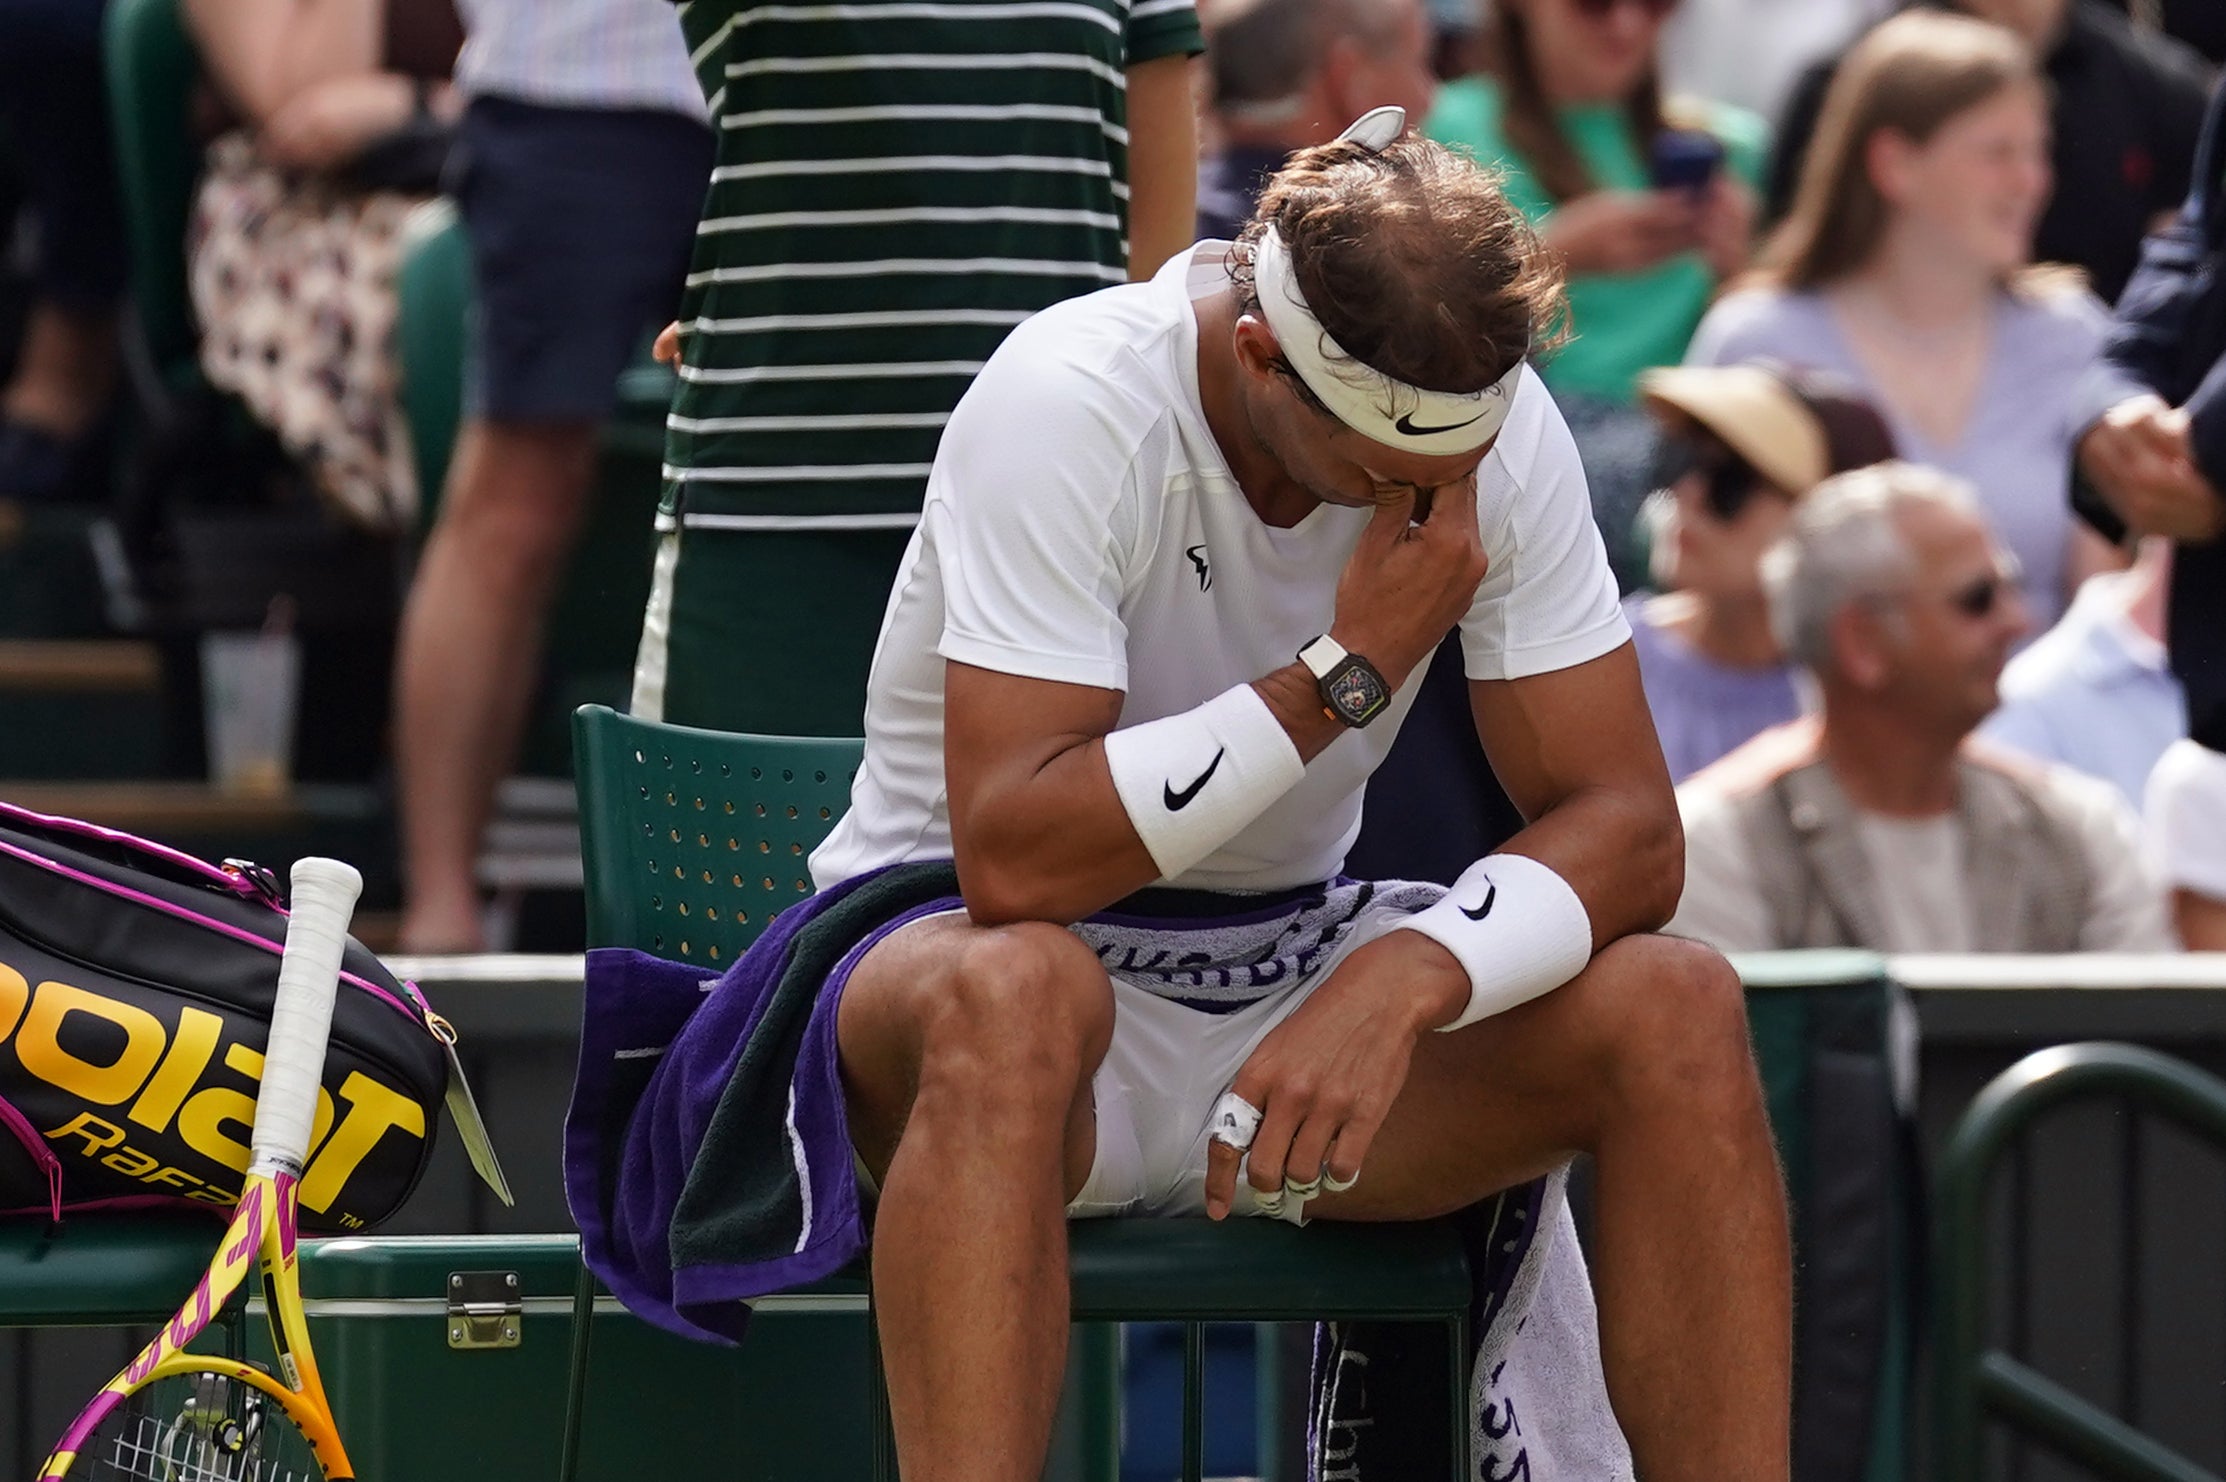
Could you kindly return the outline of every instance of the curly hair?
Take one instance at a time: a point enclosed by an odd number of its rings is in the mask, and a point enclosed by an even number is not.
[[[1257,243],[1271,225],[1289,249],[1300,291],[1327,334],[1350,356],[1385,375],[1427,390],[1469,394],[1492,384],[1526,356],[1545,353],[1565,339],[1566,303],[1561,272],[1521,213],[1509,203],[1494,172],[1434,141],[1409,134],[1379,151],[1344,140],[1302,149],[1269,182],[1228,263],[1240,313],[1259,314],[1252,264]]]

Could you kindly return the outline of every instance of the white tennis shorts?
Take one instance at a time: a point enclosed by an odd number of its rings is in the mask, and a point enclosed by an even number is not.
[[[1097,1144],[1090,1174],[1066,1210],[1071,1218],[1203,1216],[1208,1153],[1207,1122],[1216,1100],[1229,1088],[1253,1050],[1359,947],[1377,939],[1411,913],[1405,908],[1374,905],[1363,910],[1350,933],[1308,978],[1236,1011],[1217,1014],[1191,1008],[1112,978],[1116,1022],[1109,1050],[1092,1080]],[[1293,1201],[1277,1214],[1259,1206],[1252,1188],[1240,1175],[1231,1212],[1238,1215],[1280,1217],[1303,1224],[1303,1205]],[[855,1176],[862,1194],[870,1200],[879,1192],[867,1168],[854,1157]]]
[[[1364,910],[1348,935],[1307,979],[1234,1012],[1215,1014],[1186,1007],[1114,978],[1115,1024],[1110,1049],[1092,1081],[1096,1113],[1096,1152],[1088,1180],[1067,1209],[1071,1217],[1141,1216],[1174,1217],[1203,1215],[1208,1152],[1207,1122],[1215,1102],[1229,1088],[1254,1049],[1358,948],[1377,939],[1411,912],[1378,904]],[[1240,1176],[1231,1213],[1264,1216],[1249,1184]],[[1286,1219],[1298,1212],[1295,1200],[1282,1211]]]

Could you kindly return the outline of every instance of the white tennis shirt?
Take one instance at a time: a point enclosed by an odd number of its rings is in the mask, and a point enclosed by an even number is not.
[[[922,516],[892,590],[868,684],[865,757],[850,810],[810,861],[818,888],[885,864],[952,855],[943,758],[945,660],[1019,676],[1122,691],[1121,728],[1167,717],[1291,663],[1301,645],[1331,627],[1338,579],[1371,513],[1324,504],[1287,530],[1266,526],[1249,505],[1208,428],[1198,392],[1195,300],[1226,286],[1225,243],[1204,242],[1145,283],[1111,288],[1048,308],[1014,329],[953,411],[929,478]],[[1479,470],[1478,520],[1490,567],[1460,628],[1470,678],[1513,679],[1585,663],[1629,641],[1572,438],[1543,383],[1526,369],[1504,430]],[[1290,888],[1335,876],[1360,825],[1363,785],[1388,751],[1421,683],[1419,668],[1376,723],[1341,736],[1307,766],[1303,780],[1176,884],[1230,891]]]

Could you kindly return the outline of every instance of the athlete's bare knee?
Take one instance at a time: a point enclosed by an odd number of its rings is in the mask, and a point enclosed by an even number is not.
[[[922,1089],[943,1076],[965,1089],[970,1100],[1013,1098],[1063,1107],[1102,1060],[1113,1027],[1109,982],[1093,953],[1067,930],[1046,924],[1024,924],[970,932],[953,956],[922,1019]]]
[[[1723,956],[1700,944],[1665,936],[1636,936],[1615,943],[1596,960],[1600,1005],[1610,1027],[1611,1079],[1624,1101],[1657,1105],[1669,1098],[1688,1114],[1752,1097],[1754,1075],[1742,984]]]

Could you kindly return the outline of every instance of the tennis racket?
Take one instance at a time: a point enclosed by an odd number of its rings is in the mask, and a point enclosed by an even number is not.
[[[336,860],[312,858],[295,863],[291,876],[291,909],[253,1127],[251,1164],[236,1209],[208,1271],[186,1303],[134,1360],[86,1405],[37,1476],[43,1482],[347,1482],[355,1476],[338,1436],[311,1351],[298,1283],[296,1189],[310,1145],[342,953],[362,879],[355,869]],[[252,1364],[185,1351],[258,1263],[277,1364],[276,1374]]]

